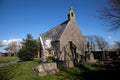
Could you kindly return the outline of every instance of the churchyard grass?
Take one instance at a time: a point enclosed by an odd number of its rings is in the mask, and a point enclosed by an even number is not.
[[[61,67],[59,72],[55,74],[42,77],[40,77],[37,75],[33,73],[32,68],[34,66],[38,65],[40,61],[41,60],[36,59],[32,61],[19,62],[15,64],[9,66],[1,67],[0,68],[0,80],[86,80],[82,77],[84,76],[82,75],[85,71],[78,66],[79,67],[69,68]],[[90,66],[89,63],[88,65]],[[84,65],[83,66],[84,68]]]
[[[96,63],[86,63],[82,62],[77,66],[85,70],[92,71],[106,70],[104,69],[106,68],[96,67]]]
[[[3,57],[5,56],[0,56],[0,64],[4,63],[8,63],[9,62],[18,60],[19,58],[15,56],[11,56]]]
[[[61,67],[59,72],[55,74],[45,76],[41,77],[37,75],[32,71],[32,67],[37,65],[40,64],[41,60],[39,59],[35,59],[32,61],[19,62],[8,66],[0,67],[0,80],[102,80],[106,79],[113,80],[113,78],[119,77],[115,75],[117,74],[117,73],[110,70],[107,70],[102,67],[102,68],[98,66],[96,66],[96,63],[83,63],[81,62],[77,67],[69,68]],[[113,77],[113,72],[114,74],[116,77]]]
[[[38,61],[36,60],[33,61],[19,62],[15,64],[9,66],[1,67],[0,68],[0,80],[36,80],[37,76],[36,78],[36,75],[33,74],[32,69],[33,66],[38,65]]]

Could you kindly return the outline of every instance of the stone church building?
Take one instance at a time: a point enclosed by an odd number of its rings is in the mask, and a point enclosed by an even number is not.
[[[69,48],[70,48],[72,47],[66,48],[64,47],[67,45],[71,44],[75,45],[73,47],[73,53],[75,50],[75,54],[77,54],[78,59],[79,57],[78,63],[80,60],[82,55],[84,55],[85,41],[83,36],[76,22],[75,15],[75,14],[72,8],[70,8],[70,9],[67,16],[68,16],[68,20],[67,20],[64,22],[58,25],[52,29],[40,35],[40,36],[42,40],[41,42],[42,46],[43,47],[45,48],[43,49],[48,51],[48,53],[52,53],[56,54],[59,59],[61,60],[65,60],[65,54],[67,54],[68,53],[71,57],[75,57],[71,54],[69,54]]]

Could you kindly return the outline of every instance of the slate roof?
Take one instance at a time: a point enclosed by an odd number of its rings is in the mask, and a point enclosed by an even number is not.
[[[41,37],[42,35],[43,41],[46,39],[52,39],[50,40],[55,41],[59,40],[60,37],[64,31],[69,21],[68,20],[64,22],[53,28],[47,32],[42,34]]]

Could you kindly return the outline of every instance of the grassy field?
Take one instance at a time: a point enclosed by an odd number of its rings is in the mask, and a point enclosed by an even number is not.
[[[20,62],[13,65],[4,67],[0,67],[0,80],[71,80],[75,79],[75,80],[79,77],[75,77],[81,72],[79,68],[75,68],[67,69],[63,68],[63,70],[58,73],[53,75],[49,75],[44,77],[40,77],[36,75],[32,72],[32,67],[36,65],[38,65],[38,60],[33,60],[35,61]],[[74,74],[76,75],[73,75]]]
[[[86,72],[86,71],[78,67],[70,68],[60,68],[60,72],[59,72],[56,74],[46,76],[42,77],[40,77],[36,75],[32,72],[32,67],[39,64],[39,62],[38,64],[39,60],[34,60],[32,61],[21,62],[8,66],[4,67],[0,67],[0,80],[86,80],[82,74],[85,72]],[[80,64],[80,66],[85,66],[84,64]],[[86,69],[88,69],[90,65],[86,67],[88,68]],[[93,71],[96,69],[91,70]]]
[[[107,70],[103,67],[100,67],[95,64],[85,63],[80,63],[77,67],[71,68],[60,68],[60,71],[56,74],[46,76],[42,77],[40,77],[36,75],[32,72],[32,67],[37,65],[40,63],[37,63],[41,60],[32,60],[34,61],[19,62],[15,64],[8,66],[4,67],[0,67],[0,80],[114,80],[115,78],[119,78],[119,76],[112,77],[114,76],[112,75],[118,74],[114,71],[111,71]]]
[[[12,61],[18,60],[18,57],[14,57],[13,55],[13,57],[9,56],[6,57],[0,56],[0,65],[2,63],[6,63]]]

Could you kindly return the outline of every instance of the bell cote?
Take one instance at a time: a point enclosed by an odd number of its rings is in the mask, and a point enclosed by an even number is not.
[[[68,20],[75,20],[75,16],[73,8],[71,7],[68,13]]]

